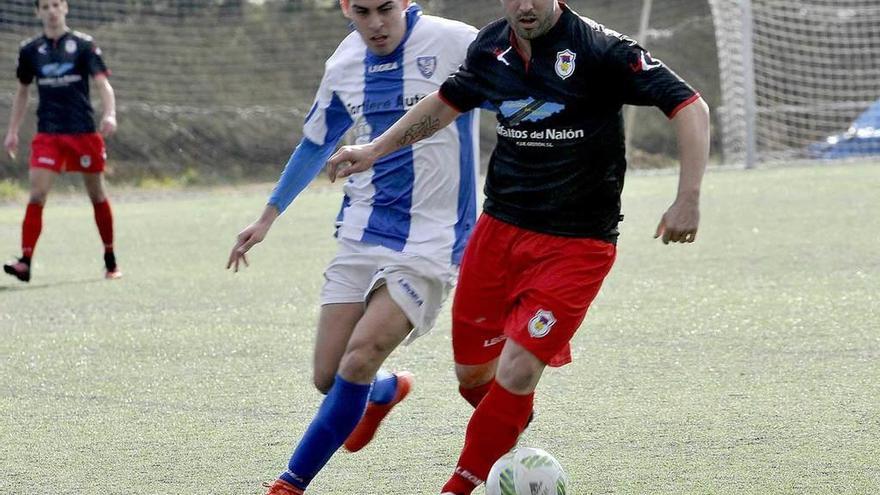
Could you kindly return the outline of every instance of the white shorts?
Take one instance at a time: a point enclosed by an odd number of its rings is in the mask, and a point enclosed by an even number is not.
[[[414,328],[406,340],[406,344],[425,334],[433,327],[442,305],[456,281],[458,270],[457,266],[406,253],[400,252],[382,246],[342,238],[338,240],[338,252],[324,272],[325,282],[321,292],[321,305],[344,303],[368,302],[373,292],[385,285],[394,301],[407,317]]]

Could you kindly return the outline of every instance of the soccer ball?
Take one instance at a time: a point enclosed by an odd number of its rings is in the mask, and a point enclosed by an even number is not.
[[[486,495],[563,495],[567,494],[568,479],[560,463],[551,455],[545,451],[537,448],[522,447],[513,450],[499,459],[493,466],[486,482]]]

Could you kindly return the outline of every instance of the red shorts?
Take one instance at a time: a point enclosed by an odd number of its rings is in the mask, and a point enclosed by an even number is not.
[[[615,259],[617,246],[600,240],[554,236],[522,229],[483,214],[480,218],[465,251],[453,305],[453,350],[456,363],[467,365],[483,364],[498,357],[507,338],[512,339],[550,366],[561,366],[571,361],[570,340],[583,321],[589,306],[597,294]]]
[[[65,172],[100,173],[104,171],[106,159],[106,150],[103,138],[99,133],[59,134],[37,133],[31,144],[31,152],[30,167],[48,169],[58,173]]]

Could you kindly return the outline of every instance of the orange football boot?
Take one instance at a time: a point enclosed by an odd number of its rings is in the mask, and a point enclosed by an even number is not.
[[[275,480],[272,484],[268,486],[269,489],[266,495],[304,495],[304,491],[301,489],[279,478]],[[265,483],[263,487],[268,487]]]
[[[393,374],[397,377],[397,389],[394,397],[388,404],[377,404],[369,402],[363,416],[353,431],[345,441],[343,446],[350,452],[356,452],[360,450],[364,447],[372,440],[382,421],[389,413],[393,407],[402,401],[410,392],[412,388],[414,380],[414,375],[406,371]]]

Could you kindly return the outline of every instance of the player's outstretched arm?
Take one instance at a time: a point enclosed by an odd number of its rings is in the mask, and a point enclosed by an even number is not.
[[[380,158],[397,150],[431,136],[454,121],[460,113],[442,100],[436,91],[424,98],[383,134],[368,144],[342,147],[328,161],[328,174],[332,182],[338,177],[347,177],[355,173],[367,170]]]
[[[699,223],[699,199],[702,180],[709,156],[709,110],[704,100],[700,98],[683,109],[672,119],[677,135],[680,159],[680,170],[678,190],[676,199],[662,217],[655,233],[655,238],[660,237],[665,245],[671,242],[691,243],[695,240]]]
[[[13,103],[8,130],[4,142],[4,147],[8,155],[14,160],[15,158],[19,143],[19,130],[24,118],[26,112],[28,100],[28,85],[19,83],[18,89],[14,98]]]
[[[267,205],[261,217],[248,226],[238,234],[235,244],[230,253],[226,269],[233,268],[234,273],[239,270],[239,263],[242,262],[245,266],[249,265],[246,254],[250,248],[263,240],[266,236],[276,218],[280,215],[279,210],[273,205]]]

